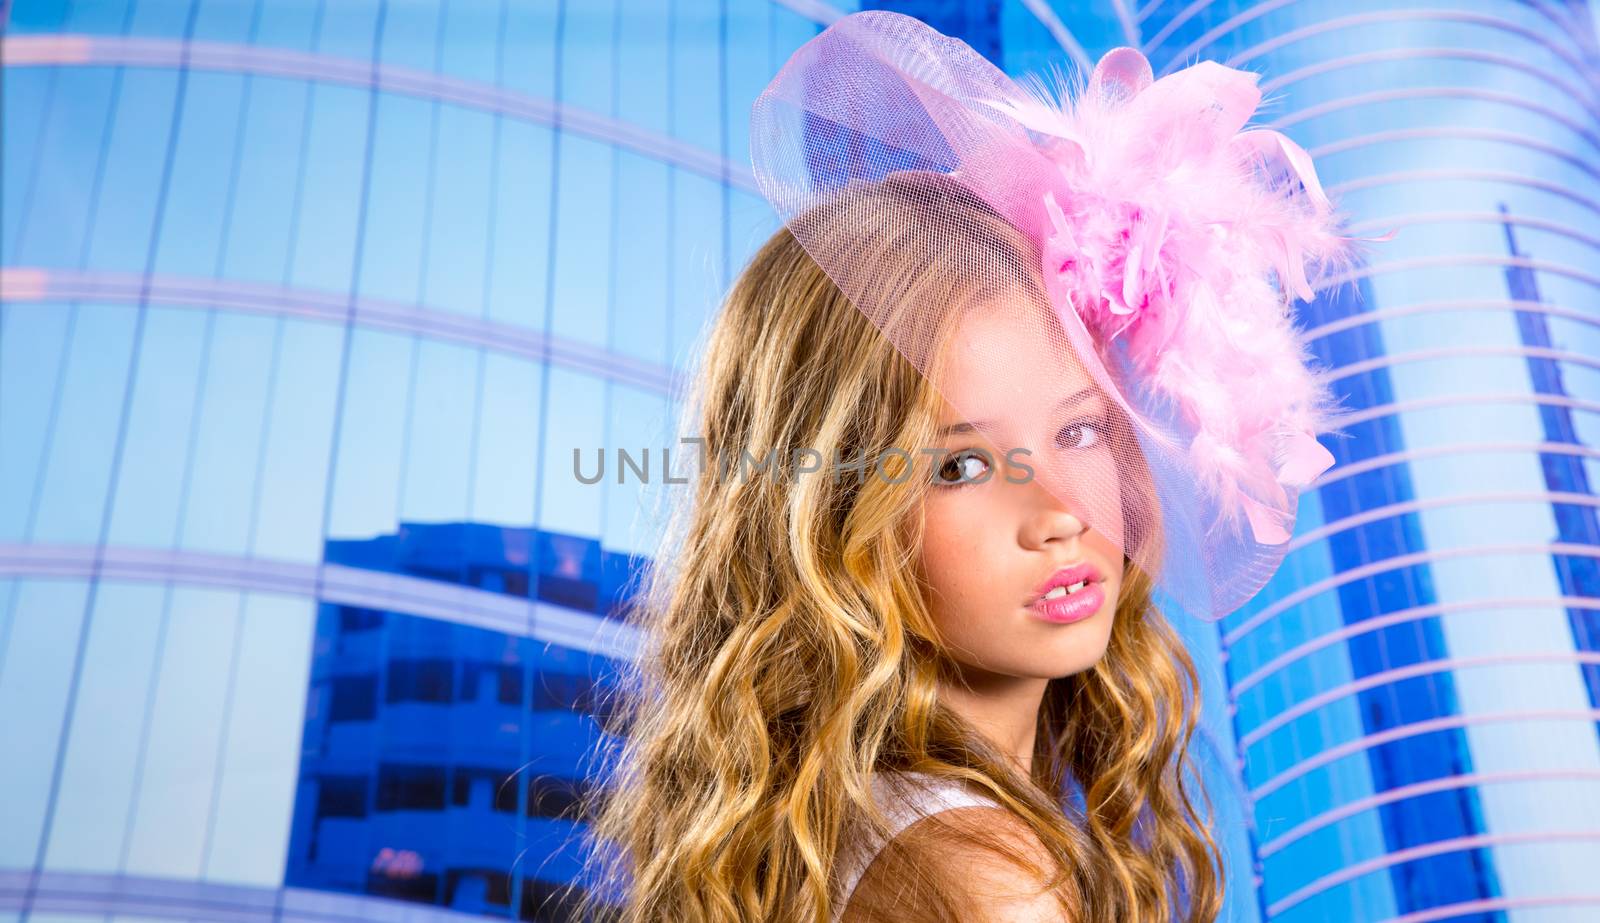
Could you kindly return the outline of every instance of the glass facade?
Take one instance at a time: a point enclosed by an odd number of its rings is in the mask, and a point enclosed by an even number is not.
[[[1600,916],[1591,870],[1600,867],[1600,599],[1596,593],[1595,405],[1600,287],[1600,63],[1587,4],[1474,2],[1407,6],[1358,4],[1162,4],[1141,12],[1141,35],[1159,75],[1199,56],[1262,72],[1266,97],[1285,101],[1264,125],[1288,132],[1315,157],[1323,184],[1355,218],[1354,234],[1399,233],[1301,313],[1314,353],[1337,374],[1335,387],[1352,413],[1341,434],[1323,439],[1339,463],[1308,492],[1286,562],[1269,587],[1221,626],[1229,697],[1249,800],[1262,914],[1267,920],[1590,920]]]
[[[116,915],[187,918],[478,915],[565,919],[552,894],[577,874],[572,800],[585,784],[584,755],[598,737],[596,685],[634,646],[616,618],[658,532],[651,489],[640,477],[578,480],[601,451],[649,452],[650,484],[659,483],[680,374],[733,271],[776,224],[748,175],[743,111],[791,50],[818,31],[817,19],[782,4],[321,0],[24,1],[0,5],[6,16],[0,338],[0,920]]]
[[[567,918],[553,894],[581,873],[573,811],[603,714],[596,692],[636,643],[617,620],[659,531],[657,500],[683,373],[730,277],[776,225],[748,170],[748,105],[791,51],[850,6],[806,0],[405,0],[14,0],[0,4],[4,33],[0,235],[0,922],[102,919]],[[1159,71],[1203,56],[1263,71],[1276,126],[1311,150],[1325,183],[1370,235],[1401,227],[1365,267],[1305,309],[1304,322],[1357,417],[1328,445],[1341,462],[1307,497],[1286,566],[1257,600],[1219,627],[1178,618],[1205,678],[1207,719],[1197,745],[1233,873],[1225,920],[1591,919],[1600,908],[1589,882],[1600,863],[1600,533],[1593,490],[1600,361],[1600,96],[1592,11],[1586,4],[1485,2],[1395,10],[1376,5],[979,2],[882,3],[964,38],[1013,73],[1085,64],[1119,43],[1143,47]]]

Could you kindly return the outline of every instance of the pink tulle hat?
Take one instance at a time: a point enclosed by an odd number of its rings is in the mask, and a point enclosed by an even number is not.
[[[1340,221],[1305,151],[1278,131],[1243,127],[1261,103],[1257,75],[1205,60],[1155,81],[1150,63],[1135,48],[1114,48],[1078,86],[1019,85],[965,44],[902,14],[873,10],[843,17],[797,50],[753,105],[750,147],[758,186],[808,253],[919,369],[935,381],[935,356],[957,355],[993,385],[980,395],[944,393],[948,402],[1002,451],[1025,445],[1046,486],[1154,577],[1165,602],[1201,618],[1219,619],[1251,599],[1279,567],[1296,521],[1299,494],[1334,462],[1317,435],[1332,432],[1341,412],[1290,313],[1291,298],[1314,298],[1308,267],[1328,276],[1349,274],[1359,239],[1339,235]],[[904,296],[822,217],[828,207],[919,174],[935,174],[958,185],[1025,238],[1052,319],[1043,326],[951,323],[949,330],[985,330],[937,355],[916,337],[969,305],[924,299],[908,323]],[[1091,421],[1058,414],[1054,398],[1071,382],[1087,383],[1108,402],[1127,439],[1081,438],[1065,449],[1034,445],[1031,436]],[[975,246],[956,196],[915,196],[886,220],[938,248]],[[950,291],[1001,290],[1015,281],[1004,260],[960,260],[967,278],[951,280]],[[1156,510],[1129,501],[1136,479],[1153,486]]]

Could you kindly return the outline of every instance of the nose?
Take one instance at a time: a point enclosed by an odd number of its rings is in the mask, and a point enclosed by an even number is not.
[[[1019,530],[1019,544],[1031,550],[1043,550],[1055,543],[1065,543],[1075,540],[1088,529],[1088,525],[1080,515],[1073,511],[1077,506],[1063,501],[1073,499],[1059,497],[1036,482],[1031,484],[1030,501]]]

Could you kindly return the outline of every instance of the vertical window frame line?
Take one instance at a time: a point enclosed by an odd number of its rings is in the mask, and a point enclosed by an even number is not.
[[[564,79],[567,0],[556,0],[551,60],[553,109],[549,135],[550,141],[549,210],[547,226],[543,330],[548,334],[553,330],[555,291],[555,279],[561,186],[561,137],[564,130]],[[534,473],[532,527],[537,532],[542,532],[544,481],[549,439],[551,359],[546,338],[543,354],[539,359],[540,386],[536,449],[537,468]],[[508,873],[511,917],[520,921],[522,904],[525,898],[525,878],[514,864]],[[519,783],[517,816],[513,831],[519,842],[528,841],[530,825],[527,815],[528,796],[526,783]],[[528,588],[530,600],[539,598],[541,548],[536,540],[529,556]],[[523,713],[522,745],[531,751],[531,721]],[[518,862],[524,853],[518,850]],[[535,665],[532,676],[539,672]]]
[[[39,883],[54,830],[55,819],[62,792],[62,775],[74,721],[101,582],[100,572],[114,506],[117,480],[121,470],[148,310],[148,286],[143,284],[134,324],[129,365],[124,377],[124,391],[101,519],[77,634],[72,671],[63,710],[31,876],[23,891],[19,912],[22,918],[30,917],[38,897]],[[167,133],[166,150],[153,216],[146,243],[144,276],[153,273],[156,251],[169,195],[174,156],[182,122],[188,83],[187,67],[180,67],[176,77],[172,115]],[[192,39],[201,0],[190,0],[185,27],[185,36]],[[164,635],[167,618],[163,614],[163,640],[158,644],[151,684],[155,682],[165,644]],[[140,751],[143,755],[148,743],[148,724],[141,733]],[[133,820],[124,832],[124,858]],[[90,236],[86,234],[81,253],[87,258]],[[121,70],[118,71],[116,99],[120,102]],[[110,148],[100,157],[102,175]],[[116,104],[108,110],[107,119],[113,118]],[[170,602],[171,586],[163,591]]]
[[[342,331],[338,377],[334,396],[329,449],[325,470],[321,535],[325,544],[330,529],[343,423],[348,394],[355,327],[355,306],[359,298],[362,259],[365,251],[366,229],[372,186],[373,151],[375,146],[378,103],[381,92],[376,77],[381,64],[382,39],[387,22],[388,0],[378,0],[369,65],[371,77],[367,91],[367,115],[362,156],[362,175],[357,208],[356,237],[352,251]],[[294,216],[286,250],[285,279],[290,278],[294,264],[294,243],[298,238],[313,115],[317,100],[313,84],[308,81],[306,106],[303,123],[301,167],[297,182]],[[326,594],[326,565],[322,561],[316,569],[313,584],[313,598],[321,600]],[[313,47],[320,45],[327,0],[319,0]],[[274,910],[275,921],[281,921],[283,911],[282,890]],[[375,786],[369,786],[366,796],[369,814],[376,796]],[[382,696],[386,671],[380,670],[378,696]],[[305,756],[301,753],[296,775],[303,773]],[[304,709],[311,708],[311,693],[308,688]],[[304,712],[300,724],[305,724]]]

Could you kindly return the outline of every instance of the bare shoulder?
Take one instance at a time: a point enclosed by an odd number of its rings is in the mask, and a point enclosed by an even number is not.
[[[904,913],[921,900],[912,888],[919,874],[937,879],[946,890],[956,919],[1000,923],[1071,923],[1056,896],[1043,890],[1049,874],[1055,870],[1054,860],[1028,825],[1008,809],[995,806],[974,806],[944,810],[908,825],[866,871],[851,898],[843,923],[912,919]],[[987,843],[994,842],[1022,854],[1033,867],[1025,867]],[[914,918],[933,919],[946,915],[929,906]]]
[[[1001,807],[972,807],[942,812],[923,819],[903,832],[913,852],[924,856],[967,904],[966,910],[972,920],[1025,923],[1069,923],[1057,897],[1042,890],[1056,864],[1031,827],[1011,811]],[[1019,865],[1014,859],[970,838],[974,835],[989,837],[1022,855],[1033,867]]]

